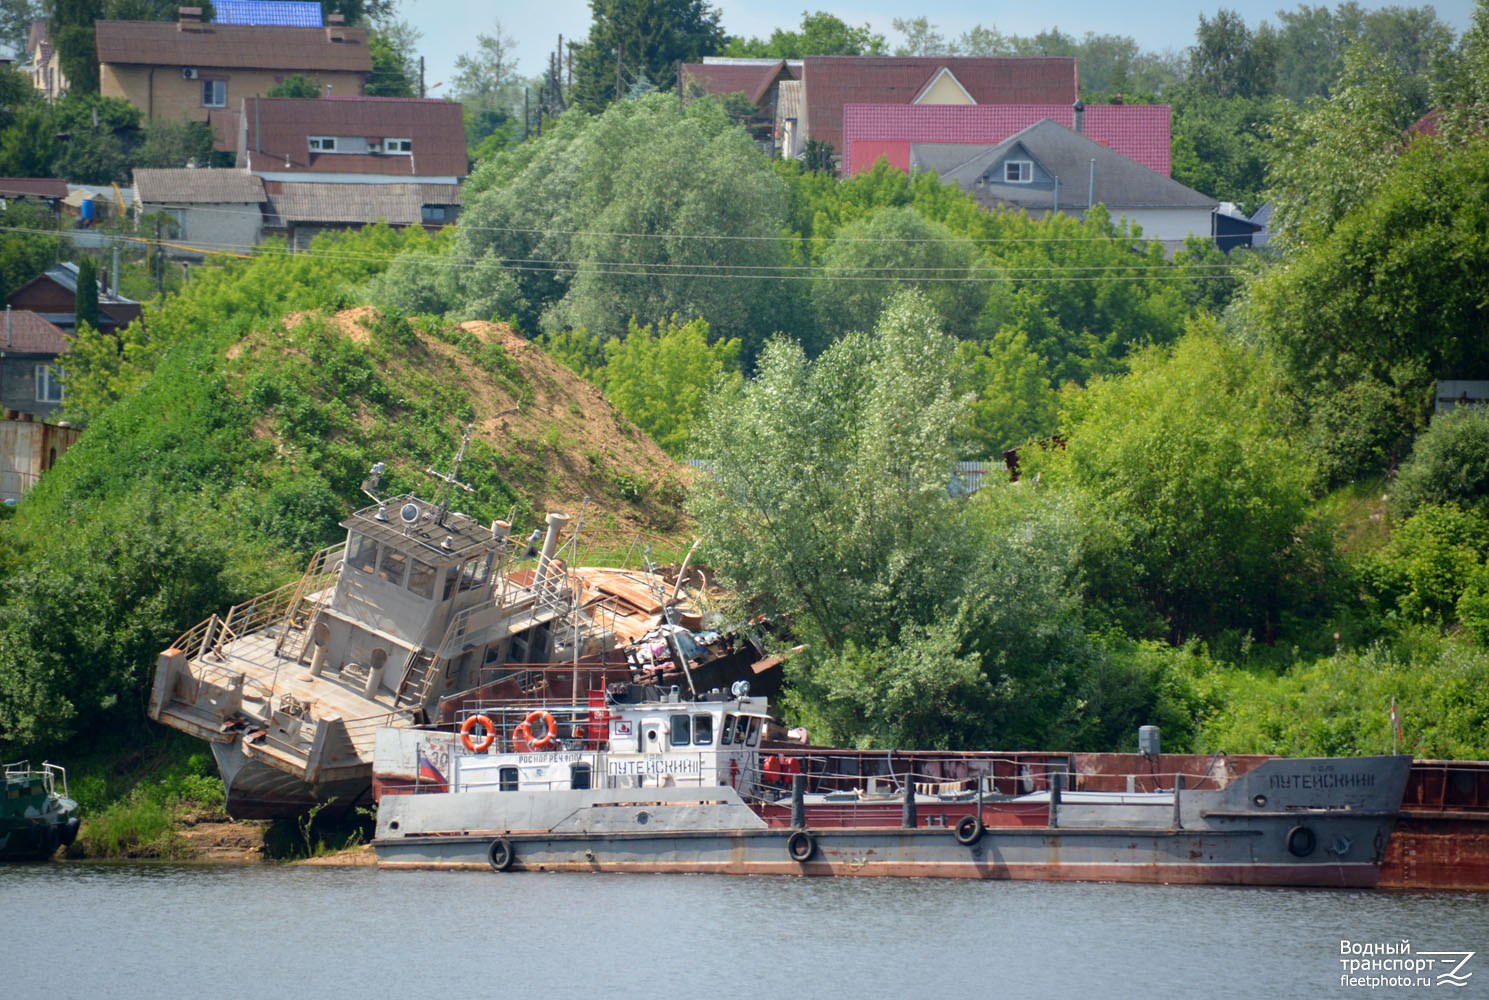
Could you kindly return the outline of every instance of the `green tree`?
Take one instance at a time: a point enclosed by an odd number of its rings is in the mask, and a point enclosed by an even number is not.
[[[1058,396],[1050,381],[1047,363],[1029,348],[1027,337],[1022,331],[1003,330],[984,342],[966,342],[960,345],[960,359],[965,387],[975,395],[971,416],[972,453],[998,457],[1004,451],[1053,434],[1058,427]]]
[[[719,11],[704,0],[590,0],[593,17],[587,41],[575,49],[573,99],[577,106],[596,113],[611,101],[619,100],[643,76],[662,92],[676,90],[678,63],[699,61],[723,48],[724,38]]]
[[[886,54],[885,37],[873,33],[868,23],[858,27],[850,26],[835,15],[822,11],[811,13],[803,11],[800,31],[789,31],[777,27],[766,40],[755,38],[730,38],[722,54],[726,56],[785,59],[800,59],[807,56],[846,55],[860,56]]]
[[[1028,475],[1045,470],[1044,481],[1071,495],[1088,527],[1086,567],[1091,596],[1135,633],[1157,619],[1172,640],[1235,628],[1269,640],[1284,608],[1294,608],[1307,592],[1304,572],[1309,552],[1298,541],[1305,518],[1310,468],[1276,415],[1277,381],[1264,359],[1228,342],[1209,324],[1199,323],[1170,351],[1152,349],[1136,357],[1127,376],[1093,380],[1084,390],[1068,392],[1062,418],[1063,449],[1027,456]]]
[[[1271,198],[1275,206],[1271,224],[1280,245],[1302,245],[1322,239],[1349,210],[1366,200],[1387,175],[1400,150],[1402,130],[1412,121],[1412,111],[1404,96],[1398,72],[1374,50],[1362,44],[1350,48],[1336,94],[1302,111],[1282,111],[1272,127]]]
[[[323,96],[324,92],[318,78],[295,74],[281,80],[267,91],[266,96],[270,98],[287,98],[304,99],[319,98]]]
[[[213,130],[207,122],[176,121],[165,119],[153,119],[143,127],[144,139],[133,151],[131,157],[133,167],[177,168],[186,166],[190,163],[204,167],[211,164],[214,141]]]
[[[103,17],[105,8],[103,0],[45,0],[45,11],[53,44],[58,53],[62,73],[68,83],[69,91],[76,94],[98,93],[99,79],[93,27],[95,21]]]
[[[1489,512],[1489,411],[1482,406],[1460,405],[1447,412],[1435,414],[1429,427],[1415,440],[1411,458],[1402,465],[1391,493],[1393,510],[1408,515],[1423,505],[1457,504],[1465,508]]]
[[[31,27],[33,21],[41,16],[42,7],[39,0],[0,0],[0,46],[9,47],[16,55],[18,60],[23,58]]]
[[[370,96],[417,97],[417,78],[410,75],[407,71],[402,58],[388,37],[378,31],[369,35],[368,46],[373,68],[363,92]]]
[[[1248,98],[1263,97],[1273,94],[1276,81],[1277,43],[1275,30],[1264,21],[1253,33],[1237,11],[1221,8],[1212,19],[1200,14],[1195,43],[1190,52],[1189,83],[1199,94],[1221,98],[1242,97]]]
[[[0,299],[6,298],[21,286],[39,275],[57,261],[61,246],[60,238],[45,234],[56,230],[57,222],[50,212],[41,206],[13,201],[0,214]]]
[[[685,457],[689,440],[707,398],[722,377],[737,382],[740,344],[737,339],[708,344],[708,323],[701,319],[680,325],[674,315],[664,324],[638,326],[633,319],[626,335],[605,343],[605,363],[599,383],[608,399],[625,415],[650,435],[665,451],[677,458]]]
[[[973,337],[978,315],[987,297],[976,249],[969,239],[956,237],[945,225],[929,221],[911,206],[885,208],[844,227],[822,255],[822,275],[813,290],[813,307],[825,340],[821,347],[851,330],[870,330],[887,300],[903,288],[920,288],[956,337]]]
[[[599,118],[566,114],[537,141],[499,155],[481,166],[470,183],[456,247],[461,266],[446,271],[457,310],[478,318],[517,316],[522,328],[554,334],[565,328],[582,328],[604,340],[623,334],[631,317],[644,324],[677,314],[681,322],[704,316],[715,338],[740,340],[746,359],[756,353],[766,333],[790,320],[789,292],[776,277],[789,258],[780,234],[784,219],[784,191],[774,171],[715,101],[700,101],[681,106],[670,93],[612,105]]]
[[[79,263],[75,296],[75,315],[79,325],[86,323],[88,327],[95,329],[99,328],[99,292],[97,266],[91,257],[84,256]]]

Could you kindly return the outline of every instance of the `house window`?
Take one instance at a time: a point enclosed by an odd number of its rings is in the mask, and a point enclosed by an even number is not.
[[[227,103],[226,90],[227,82],[223,80],[202,80],[202,105],[210,107],[225,107]]]
[[[41,402],[58,403],[63,401],[64,395],[60,372],[48,365],[36,365],[35,372],[36,400]]]
[[[445,222],[447,217],[446,206],[440,205],[423,205],[421,208],[421,218],[424,223],[441,223]]]
[[[313,136],[309,138],[309,149],[313,152],[322,152],[335,151],[336,147],[336,141],[335,137]]]
[[[384,151],[388,153],[412,153],[412,143],[411,139],[403,138],[391,138],[385,140],[383,146]]]
[[[1032,162],[1027,160],[1010,160],[1005,162],[1004,169],[1004,182],[1009,183],[1032,183]]]

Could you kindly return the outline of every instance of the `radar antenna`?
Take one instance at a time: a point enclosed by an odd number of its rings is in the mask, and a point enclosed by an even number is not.
[[[443,527],[449,504],[447,497],[452,488],[458,487],[468,493],[474,493],[473,486],[456,480],[473,428],[473,424],[469,424],[466,429],[464,436],[451,470],[448,474],[438,472],[432,467],[426,469],[426,473],[442,483],[436,492],[435,501],[437,508],[436,523]]]

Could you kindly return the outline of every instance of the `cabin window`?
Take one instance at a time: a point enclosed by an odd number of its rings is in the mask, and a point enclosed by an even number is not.
[[[749,717],[740,715],[736,717],[733,738],[733,742],[740,745],[744,745],[746,741],[746,735],[749,724]]]
[[[691,743],[690,720],[688,715],[684,714],[670,716],[670,745],[675,746],[687,746]]]
[[[462,591],[476,588],[484,584],[489,574],[491,555],[486,556],[465,562],[459,586]]]
[[[507,766],[498,768],[498,789],[501,791],[513,791],[518,790],[518,768],[511,766]]]
[[[749,722],[747,738],[747,745],[752,747],[757,745],[759,741],[761,725],[761,721],[759,717],[750,717]]]
[[[591,788],[591,765],[587,763],[577,763],[570,766],[570,788],[576,790],[586,790]]]
[[[402,586],[407,569],[408,559],[406,554],[390,547],[385,547],[380,560],[377,575],[381,579],[397,586]]]
[[[370,574],[375,573],[378,544],[371,538],[361,534],[353,533],[350,538],[344,563],[363,573]]]
[[[698,714],[693,717],[694,727],[694,736],[693,741],[695,745],[711,745],[713,734],[712,716],[707,714]]]
[[[425,599],[432,599],[437,572],[436,568],[418,559],[412,561],[408,582],[408,589],[416,595]]]
[[[730,745],[733,741],[734,731],[733,733],[736,717],[732,714],[727,714],[720,729],[721,745]]]

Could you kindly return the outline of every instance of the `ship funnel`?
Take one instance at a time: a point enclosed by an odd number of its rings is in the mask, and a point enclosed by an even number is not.
[[[546,580],[553,554],[557,547],[558,535],[569,519],[568,515],[557,512],[550,512],[547,516],[547,530],[536,573],[535,582],[535,588],[541,590]]]

